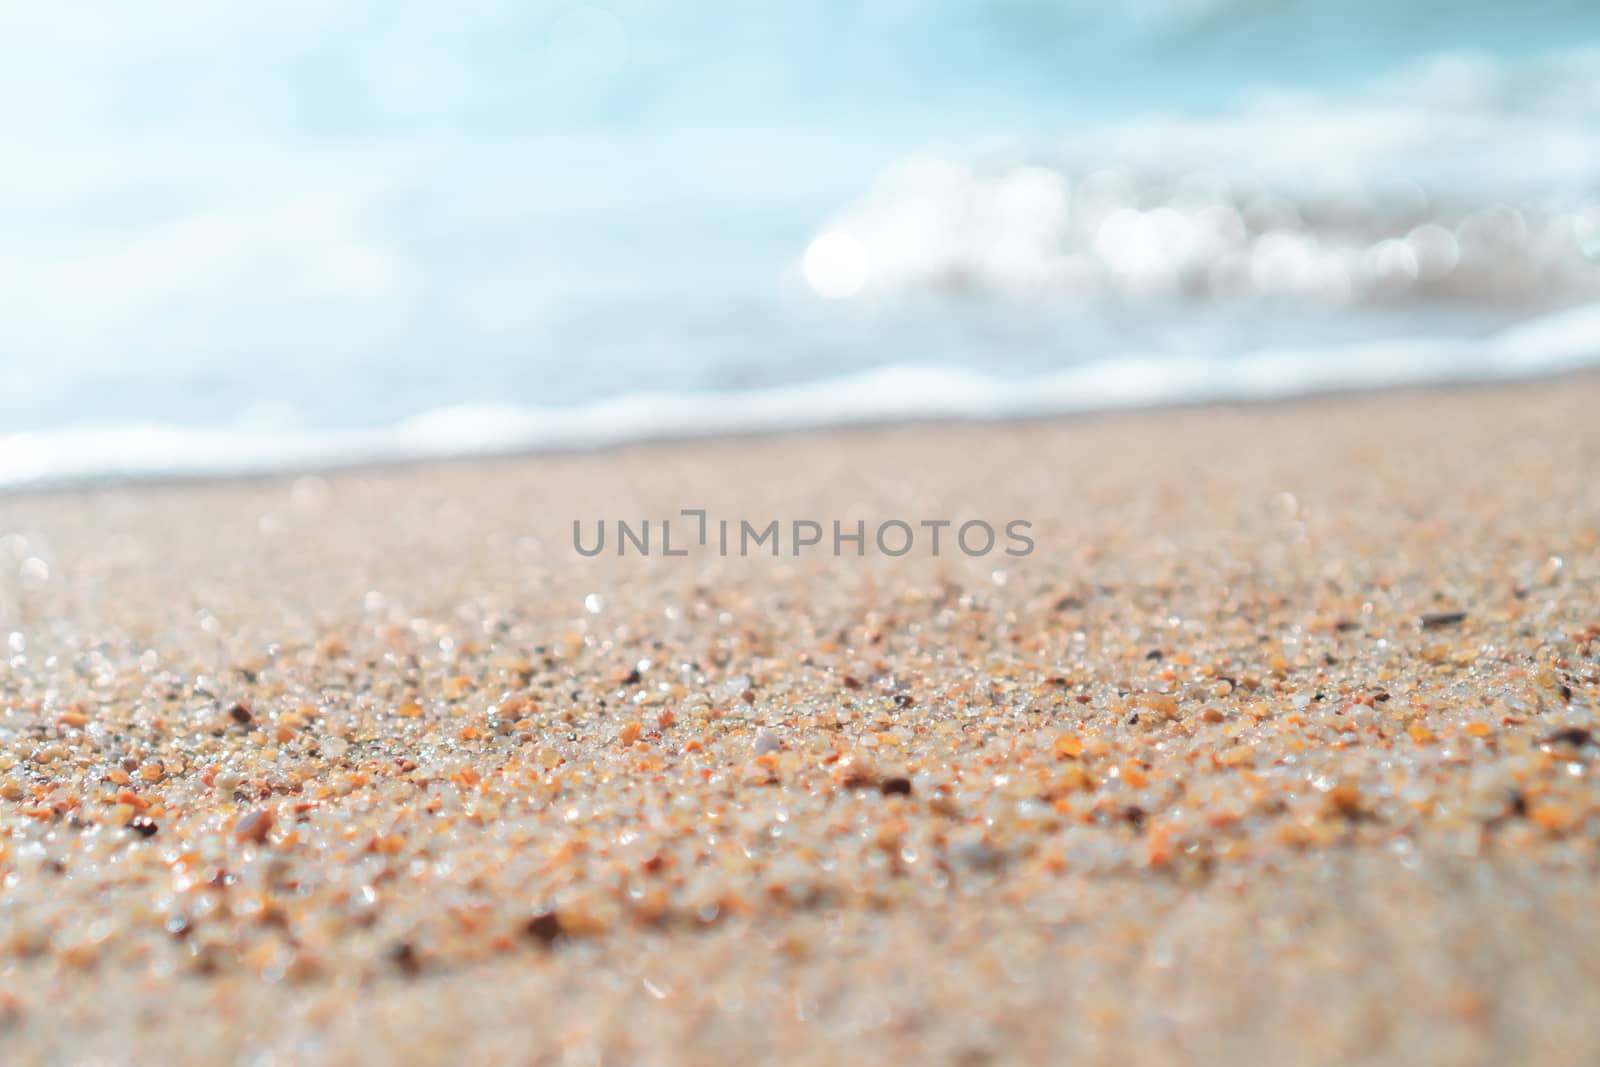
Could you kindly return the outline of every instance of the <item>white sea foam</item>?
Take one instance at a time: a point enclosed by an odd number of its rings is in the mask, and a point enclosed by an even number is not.
[[[960,292],[1082,306],[1235,304],[1257,301],[1336,309],[1445,307],[1461,302],[1526,314],[1600,300],[1600,51],[1592,48],[1510,65],[1465,55],[1434,55],[1352,93],[1263,95],[1230,114],[1127,121],[1049,141],[917,155],[899,161],[820,227],[806,255],[806,278],[820,295],[892,298],[910,292]]]
[[[578,407],[461,406],[445,408],[381,429],[295,432],[278,429],[189,429],[159,425],[0,435],[0,485],[11,489],[104,480],[222,476],[367,464],[607,447],[637,442],[914,421],[988,421],[1196,403],[1270,401],[1330,392],[1521,379],[1600,367],[1600,303],[1541,318],[1477,341],[1412,339],[1333,348],[1277,349],[1223,357],[1128,356],[1096,360],[1038,376],[1004,379],[953,366],[895,365],[841,378],[779,388],[712,394],[637,393]]]

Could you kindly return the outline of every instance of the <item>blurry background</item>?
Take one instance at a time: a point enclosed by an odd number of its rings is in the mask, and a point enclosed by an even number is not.
[[[1163,0],[884,0],[874,3],[641,2],[278,3],[0,3],[0,483],[121,471],[215,470],[920,414],[994,415],[1550,371],[1600,358],[1600,7],[1590,2]]]

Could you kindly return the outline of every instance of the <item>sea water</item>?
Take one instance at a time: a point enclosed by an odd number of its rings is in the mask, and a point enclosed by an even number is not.
[[[1600,363],[1600,5],[1579,2],[1255,3],[1244,0],[814,2],[283,4],[251,11],[173,0],[157,5],[7,5],[0,24],[0,486],[102,477],[235,472],[896,419],[988,418],[1550,374]]]

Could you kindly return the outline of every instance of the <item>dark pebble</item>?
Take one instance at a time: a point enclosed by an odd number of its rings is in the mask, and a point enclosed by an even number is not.
[[[141,836],[147,838],[154,836],[159,830],[158,824],[148,816],[136,816],[127,823],[129,828]]]
[[[912,791],[912,784],[909,778],[897,776],[888,778],[881,783],[880,790],[885,795],[910,795]]]
[[[1145,656],[1146,660],[1151,661],[1159,661],[1164,659],[1164,652],[1160,649],[1152,649]]]
[[[1566,744],[1575,747],[1581,747],[1592,742],[1593,738],[1591,731],[1585,728],[1573,727],[1556,731],[1543,738],[1540,743],[1544,745]]]
[[[525,927],[525,932],[532,938],[544,946],[549,947],[562,935],[563,929],[558,916],[553,912],[545,912],[535,916],[528,921]]]
[[[1444,612],[1426,613],[1420,616],[1419,625],[1424,630],[1440,628],[1456,625],[1464,621],[1467,617],[1467,613],[1463,611]]]
[[[416,975],[421,970],[421,962],[413,945],[409,942],[400,942],[391,947],[388,954],[389,958],[399,970],[408,975]]]
[[[247,725],[253,722],[253,716],[248,707],[241,703],[236,703],[229,709],[228,713],[233,721],[241,725]]]

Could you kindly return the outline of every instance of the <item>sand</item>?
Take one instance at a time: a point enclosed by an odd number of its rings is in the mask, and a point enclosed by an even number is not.
[[[1600,983],[1600,767],[1600,379],[1326,400],[1271,407],[1164,411],[1004,426],[922,426],[204,484],[0,496],[0,1062],[237,1063],[1191,1062],[1584,1063],[1600,1058],[1592,1010]],[[1033,553],[864,555],[788,554],[581,557],[571,523],[671,518],[687,507],[751,523],[1029,522]]]

